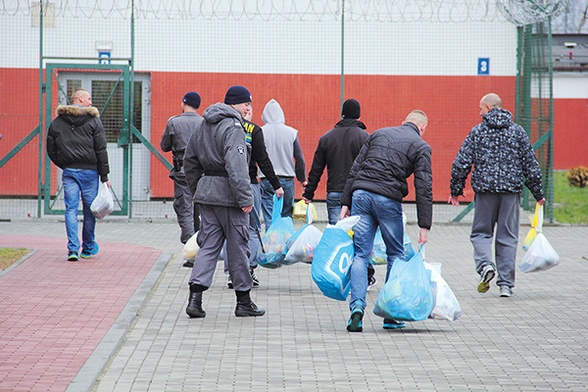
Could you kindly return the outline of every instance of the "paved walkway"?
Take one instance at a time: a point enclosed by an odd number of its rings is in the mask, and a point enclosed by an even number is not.
[[[116,221],[98,223],[97,235],[102,251],[94,258],[76,263],[66,262],[64,222],[49,220],[0,222],[0,246],[23,246],[37,250],[18,265],[0,274],[0,391],[303,391],[585,391],[588,384],[588,328],[586,292],[588,265],[588,227],[547,226],[543,231],[561,257],[561,265],[549,271],[531,274],[518,273],[514,297],[500,299],[495,285],[485,296],[476,292],[477,277],[472,266],[468,224],[435,224],[426,248],[428,261],[442,262],[442,274],[459,299],[464,315],[455,322],[437,320],[409,323],[404,330],[388,331],[381,329],[382,320],[371,312],[366,313],[363,333],[349,334],[345,329],[348,314],[347,303],[325,298],[310,278],[310,265],[300,264],[275,270],[257,269],[262,285],[251,293],[257,304],[268,310],[262,318],[235,318],[234,313],[234,293],[226,288],[220,262],[212,288],[203,297],[207,318],[190,320],[185,314],[189,270],[183,267],[176,223],[132,223]],[[377,286],[367,296],[370,311],[384,279],[385,266],[376,266]],[[417,227],[411,224],[406,229],[411,238],[417,237]],[[529,228],[521,228],[521,240]]]

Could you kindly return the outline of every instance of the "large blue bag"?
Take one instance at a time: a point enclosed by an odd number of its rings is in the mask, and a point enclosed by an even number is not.
[[[380,265],[378,264],[387,265],[387,260],[386,247],[379,226],[375,235],[373,249],[370,258],[371,265],[372,264]],[[405,231],[403,242],[404,249],[405,259],[408,260],[413,257],[416,253],[412,245],[411,240]]]
[[[421,249],[410,260],[406,261],[397,258],[392,267],[388,280],[382,288],[378,296],[374,309],[374,313],[381,317],[404,321],[419,321],[427,319],[431,313],[435,304],[435,299],[431,284],[431,274],[425,267]]]
[[[330,298],[343,301],[346,300],[350,289],[350,269],[354,254],[354,248],[353,241],[348,232],[355,223],[359,220],[359,216],[354,216],[340,220],[335,226],[329,225],[326,227],[319,243],[316,248],[311,267],[311,272],[313,280],[324,295]]]
[[[281,267],[284,263],[287,240],[295,233],[293,222],[291,217],[282,217],[281,213],[283,205],[283,198],[279,198],[274,194],[273,202],[272,223],[262,238],[262,242],[265,253],[259,253],[257,260],[258,264],[263,267],[275,269]]]

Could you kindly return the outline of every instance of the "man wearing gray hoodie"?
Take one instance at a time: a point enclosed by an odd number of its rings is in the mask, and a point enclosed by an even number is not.
[[[253,283],[248,264],[249,252],[249,215],[253,208],[254,200],[248,172],[250,149],[245,140],[241,114],[231,106],[221,103],[216,103],[205,110],[203,114],[204,121],[197,126],[186,148],[184,156],[184,171],[195,202],[201,206],[201,228],[198,235],[197,241],[200,248],[195,258],[192,273],[189,279],[190,295],[186,312],[190,318],[203,318],[207,314],[202,308],[202,293],[211,286],[219,255],[225,241],[228,267],[237,299],[235,313],[236,317],[261,316],[266,312],[254,304],[250,297],[250,292]]]
[[[275,172],[279,179],[284,192],[284,199],[281,217],[292,217],[294,198],[294,176],[304,188],[307,183],[305,161],[297,134],[299,133],[295,128],[285,125],[284,111],[276,100],[272,99],[266,105],[262,114],[262,120],[264,124],[262,128],[268,155],[273,165]],[[262,208],[266,230],[270,227],[272,218],[274,189],[260,169],[257,176],[261,179],[261,190]]]

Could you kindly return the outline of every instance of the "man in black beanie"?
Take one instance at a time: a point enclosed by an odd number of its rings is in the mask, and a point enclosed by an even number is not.
[[[247,229],[254,200],[250,185],[248,170],[250,155],[250,148],[245,140],[242,124],[242,115],[234,108],[224,103],[217,103],[207,108],[203,113],[203,120],[196,128],[188,143],[184,156],[184,162],[186,177],[195,202],[200,205],[202,225],[198,233],[197,243],[200,247],[194,261],[194,266],[188,283],[190,290],[189,300],[186,312],[190,318],[204,318],[206,314],[202,307],[203,292],[211,287],[219,256],[226,241],[226,257],[233,282],[237,303],[234,314],[238,317],[255,317],[265,315],[265,310],[257,307],[250,297],[250,291],[253,285],[248,263],[250,253],[248,245],[249,233]]]
[[[201,99],[198,93],[192,91],[185,94],[182,100],[181,105],[182,115],[173,116],[169,119],[162,137],[160,144],[162,151],[167,152],[172,151],[173,161],[173,167],[170,172],[169,176],[174,182],[174,198],[173,207],[181,230],[180,239],[181,243],[185,244],[194,234],[200,228],[200,220],[199,216],[200,212],[198,205],[193,203],[191,194],[186,178],[183,165],[184,153],[188,142],[195,129],[204,119],[195,111],[200,107]],[[191,268],[193,265],[193,259],[189,259],[185,261],[184,266]]]
[[[341,120],[329,131],[320,137],[314,156],[311,169],[308,176],[308,183],[305,188],[302,196],[306,203],[310,203],[314,199],[314,195],[326,165],[327,168],[327,189],[326,201],[328,213],[329,224],[334,225],[338,221],[341,208],[341,196],[351,167],[363,144],[369,135],[363,122],[359,121],[361,113],[360,103],[354,99],[348,99],[342,104]],[[373,266],[370,266],[368,273],[368,288],[376,284]]]
[[[255,271],[258,265],[257,260],[257,255],[261,248],[260,232],[261,228],[260,218],[261,206],[261,192],[257,174],[258,166],[270,182],[277,196],[282,197],[284,193],[279,180],[274,171],[273,165],[269,158],[266,148],[262,129],[256,124],[250,121],[252,117],[252,96],[245,87],[236,85],[229,88],[225,96],[225,103],[231,106],[241,114],[246,143],[251,146],[251,157],[249,167],[249,174],[251,182],[251,187],[254,197],[254,208],[250,215],[250,223],[249,228],[250,238],[248,243],[251,254],[249,258],[250,273],[252,277],[254,287],[258,287],[260,283]],[[233,288],[233,283],[229,271],[227,261],[225,257],[225,272],[228,276],[227,279],[227,288]]]

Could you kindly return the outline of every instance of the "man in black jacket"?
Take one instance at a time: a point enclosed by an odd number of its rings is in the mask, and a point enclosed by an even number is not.
[[[98,253],[99,247],[95,240],[95,229],[96,219],[89,208],[98,194],[99,181],[110,184],[108,180],[109,166],[105,133],[97,108],[93,107],[90,93],[83,89],[76,89],[73,93],[71,99],[71,105],[61,105],[56,108],[57,117],[51,122],[47,137],[47,152],[52,162],[63,170],[62,175],[62,182],[64,194],[66,231],[68,239],[68,261],[78,261],[79,257],[88,258]],[[78,207],[80,199],[80,194],[83,206],[83,223],[81,251],[79,256],[80,244],[78,237]]]
[[[307,204],[313,200],[319,182],[326,165],[327,170],[326,203],[327,207],[329,224],[334,225],[338,221],[341,208],[341,196],[352,165],[369,134],[364,123],[359,120],[361,113],[360,103],[354,99],[348,99],[342,104],[341,120],[329,131],[320,137],[314,156],[311,169],[308,176],[308,181],[302,196]],[[368,288],[376,284],[373,265],[368,266]]]
[[[425,244],[428,240],[428,234],[432,221],[432,185],[431,148],[422,138],[428,122],[427,116],[421,110],[413,110],[406,118],[401,126],[379,129],[368,137],[352,167],[342,195],[341,217],[348,216],[350,206],[352,215],[359,215],[362,219],[353,227],[355,254],[351,267],[351,291],[350,304],[351,316],[346,329],[351,332],[362,332],[362,320],[366,306],[367,272],[376,231],[379,226],[386,246],[387,260],[386,281],[389,276],[391,268],[396,258],[404,259],[402,209],[402,200],[408,193],[408,185],[406,179],[413,174],[416,194],[417,214],[418,224],[420,228],[418,243]],[[405,324],[392,319],[384,319],[384,329],[403,328]]]

